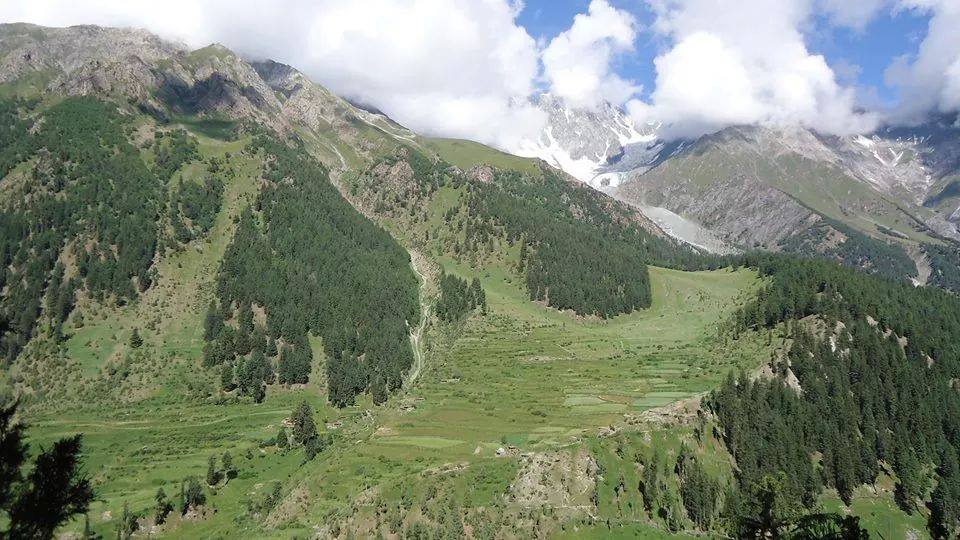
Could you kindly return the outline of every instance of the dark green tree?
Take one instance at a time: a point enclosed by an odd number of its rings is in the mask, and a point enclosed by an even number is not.
[[[172,503],[167,496],[162,487],[160,487],[155,496],[155,504],[154,523],[161,526],[166,520],[168,516],[174,507]]]
[[[208,469],[206,475],[206,481],[208,485],[213,486],[217,485],[222,477],[221,472],[217,469],[216,464],[216,455],[211,455],[208,460]]]
[[[206,503],[206,495],[199,481],[196,477],[190,477],[185,481],[186,486],[183,492],[182,505],[182,513],[185,514],[191,509],[196,509],[202,506]]]
[[[317,437],[317,430],[312,409],[306,401],[302,401],[291,415],[292,425],[292,434],[294,442],[299,445],[304,445],[309,440]]]
[[[276,443],[279,449],[283,450],[289,447],[289,441],[287,433],[285,427],[281,426],[275,439]]]
[[[236,385],[234,381],[234,366],[232,362],[227,362],[222,365],[221,371],[220,382],[221,390],[229,392],[236,388]]]
[[[237,470],[234,465],[231,454],[227,451],[225,451],[221,458],[223,473],[227,480],[234,479],[237,475]]]
[[[136,349],[140,348],[143,344],[143,340],[137,328],[134,328],[129,340],[129,344],[131,348]]]
[[[86,512],[94,495],[89,479],[81,472],[81,437],[78,435],[57,441],[50,449],[41,451],[34,461],[33,468],[22,483],[16,497],[7,508],[9,520],[9,536],[15,538],[52,538],[56,529],[75,515]]]

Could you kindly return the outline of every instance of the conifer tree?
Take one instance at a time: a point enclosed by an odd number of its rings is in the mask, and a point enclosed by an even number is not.
[[[208,460],[208,469],[206,475],[206,480],[208,485],[213,486],[219,483],[220,477],[220,473],[216,467],[216,455],[211,455]]]
[[[129,344],[131,348],[136,349],[140,348],[143,344],[143,340],[137,328],[134,328],[129,340]]]
[[[304,445],[307,441],[316,437],[317,433],[316,425],[313,416],[313,410],[306,401],[302,401],[292,415],[293,429],[293,439],[296,444],[300,445]]]
[[[168,515],[173,509],[173,504],[168,498],[162,487],[160,487],[155,496],[155,508],[154,523],[161,526],[166,520]]]

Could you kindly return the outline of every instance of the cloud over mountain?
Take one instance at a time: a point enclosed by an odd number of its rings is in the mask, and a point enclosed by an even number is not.
[[[265,4],[249,0],[88,0],[81,2],[58,0],[37,0],[0,6],[0,21],[25,21],[57,26],[85,23],[143,27],[196,48],[216,41],[249,56],[275,59],[293,65],[337,93],[373,105],[420,133],[469,138],[509,149],[521,138],[538,132],[544,120],[542,113],[527,103],[526,98],[533,93],[540,70],[538,44],[515,19],[521,5],[509,0],[365,0],[361,2],[337,0],[289,0]]]
[[[863,31],[878,13],[897,9],[932,14],[929,31],[916,54],[900,58],[887,72],[886,79],[903,97],[892,118],[898,121],[917,119],[930,111],[960,110],[960,4],[955,0],[742,0],[736,3],[713,0],[648,0],[628,10],[604,0],[592,0],[587,9],[539,43],[517,19],[524,8],[523,0],[283,0],[266,4],[252,0],[35,0],[0,3],[0,22],[22,21],[58,26],[84,23],[142,27],[198,48],[216,41],[251,57],[270,58],[293,65],[337,93],[379,108],[400,122],[424,134],[466,138],[513,150],[524,139],[535,138],[546,123],[545,114],[529,103],[529,97],[545,90],[577,107],[595,107],[604,101],[627,108],[636,122],[662,121],[667,136],[694,136],[737,124],[799,124],[831,134],[866,132],[876,127],[884,115],[862,110],[853,66],[839,61],[834,67],[808,46],[809,31],[818,25]],[[620,70],[620,59],[638,59],[637,42],[644,35],[644,47],[657,47],[654,78],[642,85]],[[638,14],[652,14],[650,27],[640,25]]]
[[[804,0],[742,0],[734,10],[729,4],[709,0],[651,0],[657,18],[653,30],[670,43],[669,49],[656,58],[656,86],[647,101],[634,100],[627,104],[633,116],[639,122],[657,120],[665,123],[668,134],[680,136],[695,136],[735,124],[802,125],[828,133],[842,134],[869,131],[878,124],[878,115],[857,111],[854,89],[839,85],[833,71],[822,56],[811,53],[806,46],[801,29],[814,7]],[[849,20],[857,19],[852,15],[844,15]]]
[[[553,38],[543,52],[544,73],[552,94],[562,98],[573,106],[594,107],[604,100],[619,104],[625,102],[641,89],[636,85],[624,79],[612,71],[611,64],[617,54],[625,54],[633,50],[637,32],[637,22],[630,13],[613,8],[605,0],[592,0],[586,14],[577,14],[570,29]]]

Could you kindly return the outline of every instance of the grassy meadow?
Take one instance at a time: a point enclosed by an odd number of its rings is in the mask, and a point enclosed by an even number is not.
[[[151,512],[154,493],[161,486],[169,496],[178,493],[180,480],[189,475],[204,476],[209,455],[230,451],[239,470],[238,477],[210,492],[210,502],[217,510],[205,519],[186,519],[163,531],[171,536],[216,537],[256,529],[257,522],[247,508],[270,491],[273,479],[281,482],[287,498],[266,520],[285,526],[270,533],[280,537],[305,534],[334,517],[342,519],[358,508],[357,492],[397,499],[410,480],[455,466],[457,471],[445,480],[446,489],[465,493],[469,485],[473,504],[489,504],[503,496],[518,472],[518,452],[560,450],[596,433],[599,428],[622,423],[628,415],[707,391],[733,366],[754,367],[764,358],[764,346],[750,339],[726,344],[716,338],[718,323],[759,285],[756,276],[747,270],[688,273],[651,268],[655,297],[653,308],[606,321],[577,318],[527,301],[516,277],[494,266],[480,275],[488,297],[489,315],[473,317],[458,328],[430,328],[426,368],[414,388],[380,408],[367,403],[341,410],[330,409],[319,384],[290,390],[272,386],[264,404],[178,397],[180,376],[204,378],[198,366],[200,317],[206,301],[203,294],[187,294],[182,324],[160,324],[148,340],[147,352],[183,358],[181,374],[141,401],[118,407],[85,407],[32,418],[31,439],[42,445],[69,433],[84,432],[88,456],[87,469],[94,478],[100,499],[89,512],[93,527],[108,536],[125,501],[133,511]],[[281,452],[260,442],[272,438],[298,401],[305,397],[315,407],[321,430],[338,420],[333,446],[305,465],[300,450]],[[135,310],[114,319],[118,325],[105,332],[92,323],[83,329],[112,349],[124,349],[127,329],[142,315]],[[173,303],[175,286],[162,278],[157,288]],[[448,271],[470,276],[474,270],[442,260]],[[179,254],[166,264],[188,272],[198,263],[174,262]],[[496,457],[501,446],[518,448],[509,457]],[[86,363],[104,362],[106,358],[93,354],[84,357]],[[85,349],[75,335],[70,354]],[[200,283],[213,277],[208,271],[196,274]],[[84,364],[85,373],[95,373],[95,366]],[[181,256],[198,258],[189,250]],[[322,372],[319,358],[314,373]]]

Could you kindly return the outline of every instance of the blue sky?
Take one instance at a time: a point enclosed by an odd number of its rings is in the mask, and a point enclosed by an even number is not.
[[[842,83],[857,85],[862,91],[864,100],[880,99],[880,104],[890,106],[897,100],[897,91],[884,83],[884,71],[898,56],[914,54],[925,35],[931,14],[908,10],[884,9],[862,30],[830,26],[822,15],[815,18],[806,32],[807,45],[811,52],[823,55],[834,69]],[[614,70],[623,77],[635,81],[645,87],[644,97],[654,87],[655,75],[653,59],[666,48],[649,30],[644,30],[654,19],[645,0],[610,0],[610,5],[629,12],[636,18],[640,26],[635,51],[614,59]],[[527,0],[517,20],[537,40],[546,42],[569,28],[574,15],[587,12],[590,0]],[[872,106],[878,103],[867,103]]]

